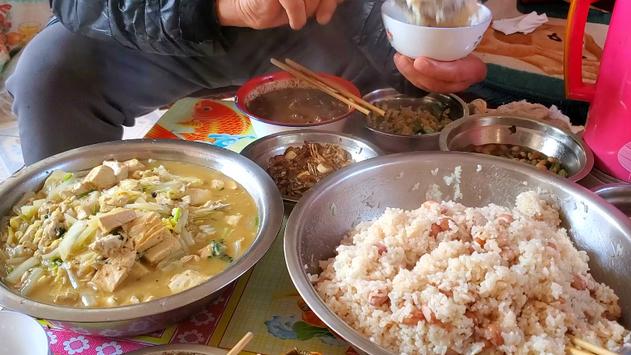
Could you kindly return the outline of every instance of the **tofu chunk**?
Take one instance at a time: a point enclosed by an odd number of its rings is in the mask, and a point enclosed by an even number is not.
[[[103,165],[109,167],[113,170],[117,182],[121,182],[120,181],[128,178],[129,171],[129,167],[125,164],[117,161],[105,161],[104,160]]]
[[[126,165],[130,174],[140,170],[144,170],[146,168],[144,164],[143,164],[137,159],[133,159],[123,162],[123,164]]]
[[[142,191],[142,187],[140,185],[139,181],[135,179],[125,179],[121,181],[120,180],[119,186],[121,190],[134,191]]]
[[[230,215],[225,217],[225,221],[228,225],[232,226],[236,226],[239,222],[241,220],[242,216],[241,214],[236,214],[234,215]]]
[[[71,190],[74,195],[81,195],[86,194],[93,190],[93,188],[91,184],[87,183],[84,181],[80,182],[75,183]]]
[[[136,253],[132,250],[124,254],[120,254],[107,259],[104,265],[97,271],[92,280],[92,282],[97,289],[109,292],[114,292],[125,280],[128,276],[132,267],[134,265]]]
[[[79,295],[76,291],[72,290],[66,290],[56,294],[52,293],[50,294],[53,295],[53,301],[56,303],[62,303],[71,304],[75,302],[79,299]]]
[[[223,190],[225,185],[224,181],[219,179],[213,179],[211,182],[211,187],[214,189],[219,190]]]
[[[117,209],[108,213],[101,215],[97,217],[100,228],[102,232],[107,233],[114,229],[123,225],[133,220],[137,217],[135,211],[130,209]]]
[[[168,285],[169,289],[174,293],[178,293],[194,287],[204,282],[210,278],[194,270],[187,270],[179,274],[174,275],[171,279]]]
[[[129,277],[136,279],[138,279],[150,273],[150,269],[148,268],[140,262],[136,261],[131,269]]]
[[[167,238],[171,237],[171,233],[162,222],[161,216],[155,212],[150,212],[140,216],[123,227],[133,242],[135,249],[139,252],[143,252],[152,247],[158,244]]]
[[[116,177],[113,170],[107,166],[101,165],[92,169],[84,179],[83,183],[96,189],[100,190],[109,188],[116,184]]]
[[[182,250],[182,247],[179,241],[173,236],[169,235],[168,237],[158,244],[147,250],[144,255],[144,259],[153,265],[157,264],[163,260],[173,255],[181,254]]]
[[[113,256],[120,252],[125,244],[125,239],[120,235],[107,234],[109,235],[101,236],[97,237],[95,241],[89,246],[90,250],[94,251],[100,255],[108,258]]]
[[[198,206],[203,204],[210,200],[212,197],[212,193],[210,190],[204,189],[192,188],[188,188],[186,194],[190,196],[190,204],[194,206]]]

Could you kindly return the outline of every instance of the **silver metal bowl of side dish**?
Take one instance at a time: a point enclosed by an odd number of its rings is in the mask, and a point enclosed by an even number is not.
[[[547,123],[527,118],[515,116],[475,115],[462,120],[456,121],[446,126],[440,134],[440,151],[453,151],[470,152],[472,147],[490,145],[508,145],[525,147],[557,159],[567,171],[569,180],[576,182],[586,177],[593,168],[594,160],[592,152],[580,137]]]
[[[296,131],[281,132],[259,139],[245,147],[241,152],[242,155],[250,159],[264,169],[268,170],[270,163],[270,159],[276,156],[285,154],[286,148],[300,146],[306,143],[328,144],[337,145],[349,153],[354,163],[370,159],[384,154],[379,148],[371,143],[351,135],[325,131],[309,130],[294,130]],[[284,201],[290,206],[296,203],[297,199],[284,196]]]
[[[410,107],[413,109],[423,109],[431,113],[436,117],[441,117],[445,112],[450,119],[456,121],[469,116],[469,109],[466,103],[459,96],[452,94],[446,94],[430,93],[421,97],[411,97],[403,95],[393,89],[387,88],[374,91],[364,96],[364,100],[377,105],[384,105],[392,109],[400,109],[404,107]],[[404,135],[384,132],[372,127],[366,122],[366,135],[369,140],[373,142],[387,153],[393,153],[413,151],[435,151],[439,150],[439,133],[408,135]]]
[[[93,145],[71,150],[43,160],[25,168],[8,179],[0,185],[0,217],[9,215],[13,205],[27,192],[37,190],[52,171],[60,169],[67,171],[81,171],[100,164],[105,160],[149,159],[184,162],[216,170],[235,180],[250,194],[257,208],[259,224],[255,239],[248,251],[223,271],[198,286],[170,296],[143,303],[111,308],[77,308],[40,303],[19,295],[0,282],[0,306],[38,318],[64,328],[80,329],[85,334],[108,336],[126,336],[149,333],[180,321],[197,312],[212,300],[225,287],[230,284],[254,266],[268,251],[280,229],[283,217],[283,202],[273,180],[256,164],[234,152],[200,143],[171,140],[128,140]]]

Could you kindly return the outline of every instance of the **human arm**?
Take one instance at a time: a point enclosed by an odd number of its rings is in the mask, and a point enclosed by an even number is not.
[[[59,20],[70,30],[97,39],[113,39],[123,46],[145,52],[177,56],[210,56],[223,54],[230,44],[230,33],[225,27],[247,27],[261,29],[291,24],[294,29],[302,28],[310,16],[315,16],[321,24],[329,21],[339,1],[335,0],[141,0],[51,0],[52,9]]]

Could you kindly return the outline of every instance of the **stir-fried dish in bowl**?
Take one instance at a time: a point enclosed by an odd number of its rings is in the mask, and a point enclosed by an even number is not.
[[[353,163],[353,158],[351,154],[343,148],[334,144],[322,144],[309,142],[305,142],[302,146],[292,146],[287,148],[284,153],[273,157],[269,159],[269,166],[266,170],[274,180],[282,195],[289,198],[298,200],[305,193],[322,179],[333,172]]]
[[[40,190],[26,195],[14,206],[12,215],[7,217],[0,235],[0,275],[3,283],[23,296],[44,303],[76,307],[113,307],[144,302],[178,293],[202,283],[225,269],[248,250],[258,230],[258,216],[255,202],[245,189],[232,179],[213,169],[182,162],[131,159],[126,161],[106,161],[86,172],[68,172],[56,170],[47,178]]]

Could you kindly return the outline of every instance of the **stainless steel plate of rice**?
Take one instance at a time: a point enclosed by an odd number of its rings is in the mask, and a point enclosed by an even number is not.
[[[371,354],[455,354],[497,353],[523,354],[538,353],[564,354],[573,336],[616,351],[629,339],[631,296],[627,290],[631,279],[631,222],[621,213],[585,189],[556,177],[532,171],[512,162],[457,153],[412,153],[381,157],[335,174],[313,190],[296,206],[288,222],[285,237],[285,254],[290,274],[300,293],[317,315],[334,331],[363,352]]]

